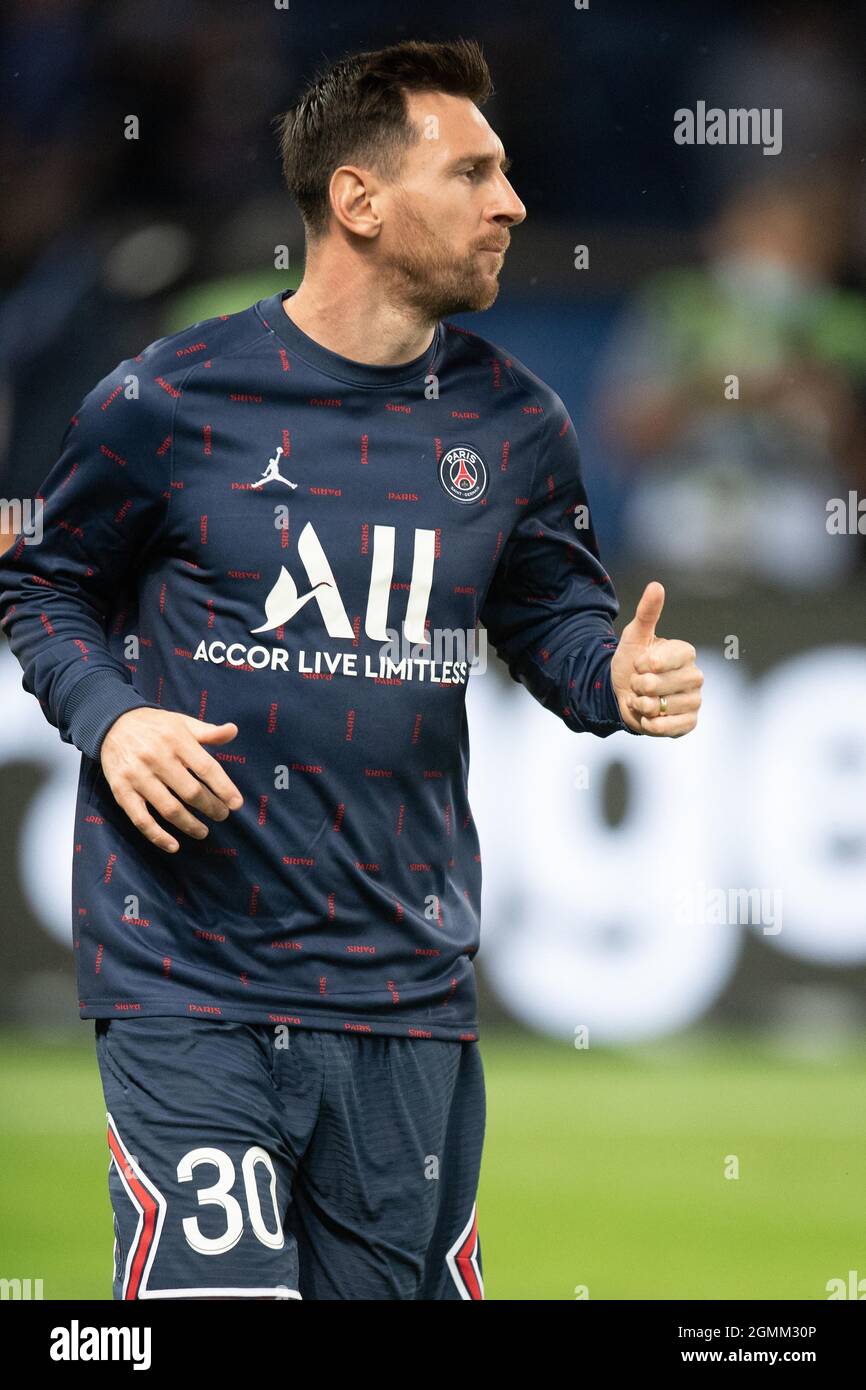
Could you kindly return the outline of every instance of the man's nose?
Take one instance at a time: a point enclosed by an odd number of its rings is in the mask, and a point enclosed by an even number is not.
[[[494,215],[497,221],[503,222],[507,225],[517,225],[526,219],[526,208],[506,179],[506,189],[503,193],[501,203]]]

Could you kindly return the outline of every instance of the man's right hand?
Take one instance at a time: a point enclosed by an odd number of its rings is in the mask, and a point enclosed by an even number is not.
[[[180,713],[141,707],[123,713],[112,725],[102,741],[99,760],[116,801],[141,833],[158,847],[170,853],[180,850],[179,842],[158,824],[149,810],[150,806],[164,819],[195,839],[204,839],[209,828],[188,811],[183,803],[220,822],[243,804],[243,796],[219,764],[201,745],[207,743],[229,743],[239,732],[234,723],[214,725]]]

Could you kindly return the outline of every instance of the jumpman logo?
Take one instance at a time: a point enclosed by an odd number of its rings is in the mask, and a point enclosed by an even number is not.
[[[283,453],[282,446],[278,446],[275,456],[269,459],[268,464],[259,481],[250,485],[254,489],[261,488],[269,481],[279,481],[294,489],[299,485],[283,477],[279,470],[279,460]]]

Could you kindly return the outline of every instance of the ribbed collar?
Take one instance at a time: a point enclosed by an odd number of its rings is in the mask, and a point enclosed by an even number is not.
[[[288,289],[256,302],[255,310],[264,323],[286,344],[295,355],[324,374],[340,381],[365,386],[396,386],[425,376],[432,371],[441,347],[443,336],[442,324],[438,321],[431,344],[422,354],[408,362],[395,365],[369,364],[348,359],[328,349],[304,333],[288,316],[283,308],[283,301],[293,294],[294,290]]]

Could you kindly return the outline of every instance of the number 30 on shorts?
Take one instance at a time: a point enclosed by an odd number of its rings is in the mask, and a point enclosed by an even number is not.
[[[187,1243],[198,1253],[208,1255],[222,1254],[232,1249],[242,1237],[244,1228],[244,1214],[241,1204],[233,1194],[237,1176],[234,1163],[226,1152],[212,1147],[199,1147],[186,1153],[177,1165],[178,1182],[194,1182],[196,1170],[205,1165],[214,1165],[218,1173],[217,1182],[196,1191],[199,1206],[217,1205],[225,1211],[226,1230],[218,1236],[206,1236],[201,1230],[198,1218],[194,1216],[185,1217],[182,1224]],[[269,1154],[259,1146],[252,1146],[244,1153],[241,1168],[246,1205],[252,1231],[261,1243],[271,1249],[280,1250],[285,1240],[277,1204],[275,1171]],[[273,1229],[269,1229],[263,1215],[256,1178],[256,1169],[260,1164],[267,1171],[272,1209]]]

